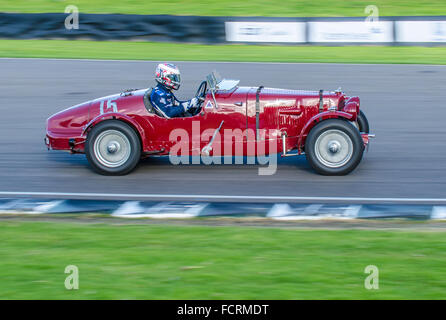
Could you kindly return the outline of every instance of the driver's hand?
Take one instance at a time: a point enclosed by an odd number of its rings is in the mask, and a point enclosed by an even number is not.
[[[191,99],[190,108],[195,108],[198,104],[198,99],[199,98],[195,97]]]
[[[190,111],[194,109],[198,106],[198,99],[195,97],[191,99],[188,103],[184,105],[185,111]]]

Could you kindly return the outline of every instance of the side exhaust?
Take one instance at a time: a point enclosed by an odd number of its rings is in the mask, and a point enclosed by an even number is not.
[[[282,152],[281,157],[282,157],[298,156],[300,154],[298,153],[288,154],[286,148],[286,144],[287,134],[285,131],[282,135]]]

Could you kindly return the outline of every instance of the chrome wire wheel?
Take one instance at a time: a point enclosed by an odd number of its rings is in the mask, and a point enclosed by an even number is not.
[[[344,132],[340,130],[334,129],[326,130],[326,131],[319,135],[315,143],[314,148],[315,155],[318,161],[324,165],[330,168],[339,168],[343,166],[350,161],[353,155],[353,143],[350,137]]]
[[[126,163],[130,157],[131,153],[131,145],[129,140],[124,133],[117,130],[106,130],[101,132],[94,141],[94,154],[98,162],[104,166],[110,168],[114,168],[119,167]]]

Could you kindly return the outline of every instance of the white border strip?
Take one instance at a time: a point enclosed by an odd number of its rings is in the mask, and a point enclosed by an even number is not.
[[[292,201],[306,201],[313,202],[317,201],[356,202],[372,202],[379,203],[388,202],[404,204],[417,203],[430,203],[441,204],[446,203],[446,198],[395,198],[373,197],[310,197],[288,196],[273,196],[233,195],[204,195],[182,194],[136,194],[114,193],[87,193],[53,192],[18,192],[0,191],[0,196],[29,196],[52,197],[78,197],[94,199],[110,199],[114,200],[137,199],[170,199],[187,200],[192,201],[197,199],[210,200],[253,200]]]

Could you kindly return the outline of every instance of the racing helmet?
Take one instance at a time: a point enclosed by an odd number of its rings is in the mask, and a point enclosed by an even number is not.
[[[163,63],[158,65],[156,69],[155,76],[156,81],[162,84],[168,88],[175,90],[178,90],[180,86],[180,72],[178,68],[173,64]]]

